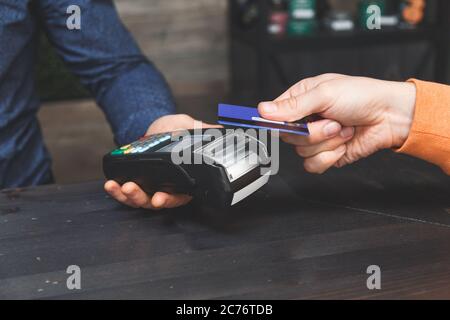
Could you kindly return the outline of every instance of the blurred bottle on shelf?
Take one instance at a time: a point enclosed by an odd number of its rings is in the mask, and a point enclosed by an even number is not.
[[[355,26],[354,22],[358,6],[359,0],[327,0],[327,6],[328,10],[327,11],[324,18],[324,24],[327,29],[334,31],[348,31],[353,30]]]
[[[289,0],[289,20],[287,30],[289,35],[309,35],[315,32],[318,24],[316,19],[317,13],[316,0]]]
[[[399,21],[398,6],[399,4],[397,0],[391,0],[385,2],[385,6],[384,11],[380,19],[382,29],[383,28],[393,28],[398,26],[399,25]]]
[[[418,25],[423,21],[425,12],[426,4],[426,0],[402,0],[400,5],[401,19],[401,26],[409,28],[414,27]]]
[[[380,16],[379,18],[380,26],[382,29],[399,27],[400,22],[400,18],[401,14],[399,14],[399,0],[362,0],[360,3],[360,25],[363,29],[367,29],[367,23],[368,19],[370,19],[373,12],[368,12],[368,8],[373,5],[376,5],[379,9]]]
[[[258,20],[259,16],[259,9],[257,0],[236,0],[237,16],[237,22],[240,28],[245,29],[249,29],[255,26]]]
[[[293,19],[299,20],[303,20],[314,19],[316,16],[316,0],[290,0],[289,3],[289,9],[290,17]]]
[[[287,10],[287,0],[271,0],[270,5],[268,21],[268,33],[272,35],[278,36],[282,36],[286,33],[286,29],[289,17]]]
[[[362,0],[360,1],[359,12],[359,23],[361,28],[364,29],[369,29],[368,25],[369,25],[368,21],[370,21],[373,19],[381,19],[381,17],[385,15],[386,1],[384,0]],[[374,6],[378,7],[379,12],[380,16],[376,18],[373,17],[373,12],[369,9]]]

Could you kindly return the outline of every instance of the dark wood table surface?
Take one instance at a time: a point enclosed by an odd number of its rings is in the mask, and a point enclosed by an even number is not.
[[[300,162],[290,150],[283,150],[280,175],[273,177],[268,186],[230,211],[222,218],[207,216],[190,207],[155,213],[127,208],[118,204],[104,194],[101,182],[62,186],[55,185],[17,190],[5,190],[0,195],[0,299],[49,298],[55,299],[142,298],[162,299],[179,298],[197,299],[246,298],[294,299],[369,298],[450,298],[450,179],[437,168],[414,159],[385,152],[347,168],[332,171],[322,176],[308,175],[301,170]],[[66,285],[68,265],[78,265],[81,269],[81,290],[68,290]],[[381,269],[381,290],[368,290],[366,268],[377,264]]]

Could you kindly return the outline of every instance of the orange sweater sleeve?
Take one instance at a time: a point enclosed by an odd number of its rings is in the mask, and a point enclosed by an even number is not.
[[[419,158],[440,166],[446,174],[450,175],[450,86],[413,79],[408,80],[414,83],[417,89],[415,111],[412,126],[408,138],[402,147],[395,151]]]

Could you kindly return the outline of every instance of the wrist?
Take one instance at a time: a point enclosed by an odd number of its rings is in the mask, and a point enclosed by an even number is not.
[[[404,144],[408,137],[413,123],[416,97],[416,88],[414,83],[408,82],[396,82],[393,87],[388,98],[389,112],[389,122],[392,134],[392,148],[399,148]]]

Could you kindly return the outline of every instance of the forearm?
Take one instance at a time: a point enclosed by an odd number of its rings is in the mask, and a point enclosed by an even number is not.
[[[118,144],[123,144],[135,139],[144,134],[152,121],[161,116],[174,112],[174,104],[165,80],[152,64],[142,55],[141,51],[131,35],[121,22],[119,17],[111,0],[98,1],[94,0],[39,0],[37,4],[39,14],[47,34],[56,51],[66,63],[70,70],[79,77],[82,84],[88,88],[104,111],[111,125],[115,135],[115,139]],[[82,15],[80,30],[67,30],[65,23],[67,18],[66,11],[67,7],[74,4],[79,5]]]
[[[450,174],[450,86],[416,80],[413,79],[408,82],[414,83],[416,87],[416,98],[414,115],[411,127],[407,138],[403,145],[396,151],[423,159],[439,166],[448,174]]]
[[[132,141],[144,135],[150,124],[159,117],[175,112],[175,105],[169,89],[163,77],[149,62],[144,63],[140,63],[133,67],[123,71],[113,80],[104,84],[97,90],[96,99],[98,103],[103,109],[115,135],[115,140],[117,144],[122,145]]]

